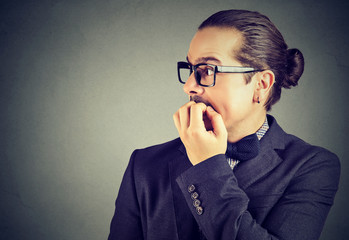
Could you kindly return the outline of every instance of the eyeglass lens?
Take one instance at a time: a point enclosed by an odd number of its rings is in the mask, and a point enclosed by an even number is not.
[[[214,74],[215,72],[214,67],[206,65],[201,65],[197,67],[196,68],[196,72],[195,70],[196,75],[195,75],[198,82],[203,85],[210,85],[214,83]]]
[[[215,70],[214,67],[206,65],[198,65],[200,66],[195,66],[194,69],[196,81],[203,85],[210,85],[214,83],[214,74]],[[191,69],[183,67],[180,67],[179,70],[179,74],[180,80],[183,84],[184,83],[187,81],[191,74]]]
[[[191,69],[187,68],[179,68],[179,74],[180,80],[183,84],[184,83],[187,81],[191,74]]]

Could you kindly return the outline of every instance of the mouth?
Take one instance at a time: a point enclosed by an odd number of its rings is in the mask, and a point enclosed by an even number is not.
[[[216,112],[216,110],[212,105],[212,104],[201,97],[196,95],[192,96],[190,96],[190,101],[194,101],[196,103],[203,103],[207,106],[211,106]]]

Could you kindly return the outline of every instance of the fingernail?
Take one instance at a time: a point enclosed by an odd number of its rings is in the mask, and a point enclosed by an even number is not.
[[[207,107],[208,111],[213,111],[213,108],[210,106]]]

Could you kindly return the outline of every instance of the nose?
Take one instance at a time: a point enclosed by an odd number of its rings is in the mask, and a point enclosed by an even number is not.
[[[194,71],[189,77],[185,84],[184,83],[183,89],[185,93],[189,96],[195,95],[199,95],[203,94],[204,90],[204,87],[200,86],[196,81],[194,74]]]

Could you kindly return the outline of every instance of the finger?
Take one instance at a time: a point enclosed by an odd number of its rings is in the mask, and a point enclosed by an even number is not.
[[[190,126],[191,128],[204,129],[205,127],[203,119],[203,115],[207,108],[207,106],[203,103],[197,103],[199,104],[192,105],[190,109]]]
[[[213,132],[218,136],[227,136],[227,133],[222,116],[218,113],[210,106],[207,108],[206,114],[207,116],[210,120],[213,128]]]
[[[179,115],[178,110],[177,112],[173,114],[173,117],[174,123],[176,127],[178,132],[180,132],[180,128],[181,130],[180,125]]]
[[[180,128],[183,129],[187,129],[189,127],[190,115],[190,107],[196,103],[191,101],[182,106],[178,111],[179,120]]]

